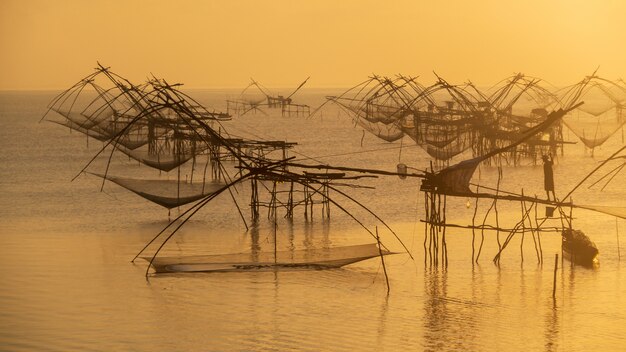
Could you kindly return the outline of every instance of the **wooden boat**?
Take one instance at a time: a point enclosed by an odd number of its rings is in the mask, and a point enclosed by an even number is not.
[[[249,271],[297,270],[326,269],[337,268],[360,261],[383,255],[388,255],[393,253],[383,249],[379,251],[377,243],[327,248],[308,249],[287,251],[248,253],[239,253],[215,255],[209,255],[178,257],[155,257],[151,264],[156,273],[195,272],[226,272]],[[142,257],[150,263],[151,257]]]
[[[598,264],[598,260],[597,257],[599,252],[594,242],[591,241],[582,231],[570,229],[566,229],[562,231],[562,248],[564,257],[573,263],[585,266],[593,266]]]

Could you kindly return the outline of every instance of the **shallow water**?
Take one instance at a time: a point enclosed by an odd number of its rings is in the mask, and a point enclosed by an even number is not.
[[[552,300],[554,255],[561,252],[559,237],[552,233],[541,235],[543,264],[539,264],[531,236],[527,235],[520,256],[520,237],[516,236],[497,267],[490,262],[498,248],[495,233],[487,233],[479,265],[471,265],[472,232],[450,229],[447,234],[449,267],[431,267],[424,264],[423,195],[419,193],[419,181],[384,177],[358,182],[376,189],[343,189],[385,219],[414,254],[414,262],[406,253],[385,257],[392,291],[387,295],[380,259],[373,259],[335,270],[272,272],[172,274],[144,277],[146,262],[129,260],[167,223],[167,211],[110,183],[100,192],[100,180],[85,174],[70,182],[102,144],[56,125],[38,122],[55,92],[4,92],[0,94],[0,255],[4,267],[0,274],[0,350],[48,350],[303,350],[553,350],[558,351],[621,350],[625,342],[626,306],[623,263],[618,258],[616,228],[626,234],[626,220],[575,209],[575,226],[587,233],[600,248],[600,267],[593,269],[571,266],[566,260],[558,270],[556,300]],[[298,142],[295,155],[299,159],[306,157],[336,165],[394,170],[398,161],[423,170],[428,164],[427,155],[405,139],[401,154],[400,143],[386,144],[354,127],[347,117],[331,107],[313,119],[250,114],[223,125],[230,132]],[[273,248],[273,233],[264,213],[260,225],[247,232],[228,196],[205,207],[165,248],[167,254],[226,253]],[[278,219],[277,246],[282,249],[369,243],[374,240],[334,206],[328,222],[316,207],[313,222],[305,222],[301,209],[292,221]],[[557,194],[563,195],[623,142],[619,133],[591,156],[580,144],[568,146],[555,165]],[[543,196],[542,167],[529,164],[519,167],[504,167],[503,188]],[[574,203],[626,205],[626,173],[617,177],[603,192],[583,186],[573,196]],[[339,202],[360,216],[369,228],[379,227],[382,239],[394,251],[403,248],[384,227],[344,198]],[[466,208],[467,199],[448,199],[448,222],[471,224],[473,209]],[[117,156],[111,173],[159,177],[150,170]],[[203,102],[223,110],[223,99],[237,95],[236,91],[192,91]],[[498,204],[501,222],[512,227],[521,211],[518,204]],[[492,185],[498,174],[494,167],[482,167],[473,181]],[[303,101],[315,106],[332,91],[302,90]],[[249,186],[239,188],[244,205]],[[480,211],[485,211],[490,204],[480,201]]]

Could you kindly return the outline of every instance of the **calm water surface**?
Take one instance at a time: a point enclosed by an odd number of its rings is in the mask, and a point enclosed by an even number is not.
[[[479,265],[471,265],[471,233],[460,230],[448,231],[449,266],[434,268],[424,265],[423,226],[419,221],[424,211],[418,181],[393,178],[366,179],[359,183],[376,189],[344,189],[387,221],[414,254],[414,262],[405,254],[386,257],[391,289],[388,296],[380,260],[372,259],[336,270],[314,271],[178,274],[144,277],[146,262],[129,263],[142,246],[168,223],[167,211],[109,183],[101,193],[99,180],[86,174],[70,182],[102,144],[52,124],[38,122],[55,92],[0,92],[0,256],[4,268],[0,273],[0,350],[25,351],[113,350],[192,351],[263,350],[317,351],[322,350],[492,350],[607,351],[624,350],[626,342],[625,264],[618,259],[616,228],[626,235],[625,221],[585,211],[575,211],[575,226],[586,232],[600,248],[600,268],[573,267],[567,262],[558,270],[556,300],[552,299],[554,254],[561,252],[558,235],[542,234],[543,264],[539,264],[531,237],[527,236],[521,248],[519,235],[505,252],[499,268],[490,262],[497,250],[496,233],[488,233]],[[347,117],[331,107],[312,120],[250,114],[223,125],[235,134],[299,142],[294,155],[299,159],[310,157],[329,164],[394,170],[399,161],[423,170],[429,162],[426,154],[406,139],[400,153],[400,143],[386,144],[354,127]],[[227,196],[205,207],[165,249],[166,254],[224,253],[273,248],[273,232],[265,219],[248,232]],[[322,219],[318,209],[313,222],[305,222],[299,209],[293,221],[279,219],[277,239],[280,250],[373,242],[371,237],[334,207],[330,221]],[[591,157],[581,145],[569,145],[555,167],[557,193],[564,194],[623,142],[619,133]],[[503,188],[542,195],[542,167],[528,164],[517,168],[504,167]],[[626,174],[620,175],[602,192],[584,187],[574,194],[574,202],[626,206]],[[470,224],[473,210],[465,208],[466,199],[449,199],[448,222]],[[402,248],[392,235],[350,202],[336,198],[372,228],[378,225],[384,242],[395,251]],[[111,173],[159,177],[153,171],[117,156]],[[224,98],[238,94],[234,91],[193,91],[201,101],[222,110]],[[521,211],[518,204],[499,204],[500,221],[512,227]],[[325,95],[337,93],[311,89],[302,93],[303,101],[317,106]],[[493,185],[497,169],[483,166],[473,181]],[[248,187],[238,189],[245,207]],[[626,256],[626,236],[622,236],[622,255]],[[489,204],[484,200],[478,208],[484,212]]]

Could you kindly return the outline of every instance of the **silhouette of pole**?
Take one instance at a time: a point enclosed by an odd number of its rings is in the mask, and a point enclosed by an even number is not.
[[[390,291],[390,287],[384,259],[384,256],[382,252],[380,239],[379,236],[378,232],[378,228],[376,226],[376,236],[379,252],[385,277],[386,281],[387,289],[387,293],[388,295]]]
[[[619,240],[619,236],[618,221],[617,217],[615,218],[616,224],[616,228],[617,246],[618,256],[618,260],[621,260],[620,245]]]
[[[554,273],[553,278],[553,289],[552,296],[554,300],[556,296],[556,285],[557,277],[558,261],[558,257],[559,257],[558,253],[556,254],[555,255]]]

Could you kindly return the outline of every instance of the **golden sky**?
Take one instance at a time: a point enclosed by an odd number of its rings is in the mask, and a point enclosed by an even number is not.
[[[263,0],[185,1],[157,0],[152,1],[52,0],[0,0],[0,90],[25,89],[64,89],[91,72],[98,61],[131,80],[142,81],[151,73],[170,81],[184,83],[188,88],[243,87],[253,77],[269,87],[295,87],[309,75],[308,87],[347,87],[362,82],[369,74],[393,75],[397,73],[420,76],[421,83],[433,83],[433,70],[453,84],[470,79],[477,84],[492,84],[516,72],[540,77],[556,85],[572,84],[599,67],[599,74],[610,79],[626,76],[626,0],[551,0],[421,1],[318,0],[312,1]]]

